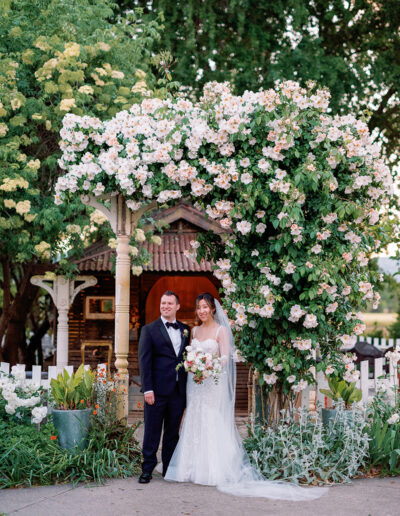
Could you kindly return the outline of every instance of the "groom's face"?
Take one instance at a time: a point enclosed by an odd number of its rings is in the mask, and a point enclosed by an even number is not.
[[[176,314],[180,307],[179,303],[174,295],[169,296],[164,294],[161,299],[160,306],[160,310],[161,314],[166,320],[170,321],[174,321],[176,318]]]

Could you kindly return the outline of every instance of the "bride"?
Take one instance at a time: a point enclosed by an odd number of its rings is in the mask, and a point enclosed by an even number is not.
[[[216,385],[211,377],[199,384],[194,382],[192,374],[188,374],[187,385],[187,407],[179,439],[165,476],[165,480],[183,482],[190,482],[217,487],[222,492],[237,495],[289,500],[312,500],[319,497],[328,490],[323,488],[302,488],[296,485],[280,481],[268,481],[252,466],[244,449],[234,421],[234,412],[236,373],[233,357],[233,338],[228,319],[217,300],[210,293],[203,293],[196,298],[195,313],[200,325],[193,328],[191,336],[192,349],[220,355],[223,366],[223,371]]]

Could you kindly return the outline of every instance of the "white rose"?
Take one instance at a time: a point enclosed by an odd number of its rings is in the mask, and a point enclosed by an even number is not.
[[[6,410],[7,414],[12,415],[14,414],[16,410],[16,406],[15,405],[7,404],[5,407],[5,412]]]
[[[278,378],[276,374],[277,373],[273,373],[269,375],[265,374],[263,376],[264,380],[267,384],[271,385],[275,384],[278,379]]]
[[[387,421],[388,424],[394,424],[398,423],[400,419],[400,415],[396,413],[392,415]]]

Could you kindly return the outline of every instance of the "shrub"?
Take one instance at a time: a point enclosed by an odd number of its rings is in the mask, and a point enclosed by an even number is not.
[[[353,420],[343,419],[343,407],[339,407],[338,417],[327,427],[323,426],[319,415],[313,415],[306,411],[300,410],[297,415],[286,415],[275,428],[269,427],[256,426],[244,443],[246,449],[252,462],[267,479],[280,479],[298,483],[316,484],[348,482],[360,472],[365,465],[368,452],[368,438],[365,432],[365,422],[362,413],[355,411]]]
[[[400,406],[398,393],[396,392],[391,404],[386,394],[380,391],[374,398],[369,408],[368,415],[368,423],[366,429],[370,439],[369,444],[369,464],[370,468],[379,468],[382,475],[400,475]]]
[[[47,402],[47,393],[37,386],[27,382],[25,378],[25,372],[14,365],[10,375],[0,372],[0,420],[10,421],[20,424],[26,424],[33,423],[40,424],[47,414],[47,407],[43,405]]]
[[[40,431],[36,426],[31,425],[27,426],[19,425],[16,432],[16,423],[0,421],[0,434],[2,438],[0,442],[0,488],[37,485],[46,485],[65,482],[100,482],[107,478],[124,478],[129,477],[139,472],[141,460],[141,453],[138,441],[135,437],[136,426],[128,427],[122,425],[115,416],[116,406],[116,396],[102,407],[101,416],[93,416],[91,428],[88,439],[88,447],[84,450],[64,450],[58,445],[56,431],[51,423],[42,424]]]

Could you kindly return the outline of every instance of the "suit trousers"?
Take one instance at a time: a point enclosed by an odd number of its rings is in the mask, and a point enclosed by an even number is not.
[[[177,382],[173,392],[168,396],[155,395],[155,401],[153,405],[145,403],[144,412],[144,423],[143,456],[142,471],[145,473],[151,473],[158,462],[156,456],[161,438],[161,434],[163,429],[162,451],[163,475],[165,475],[167,469],[175,448],[179,439],[179,429],[186,403],[186,395],[181,393]]]

